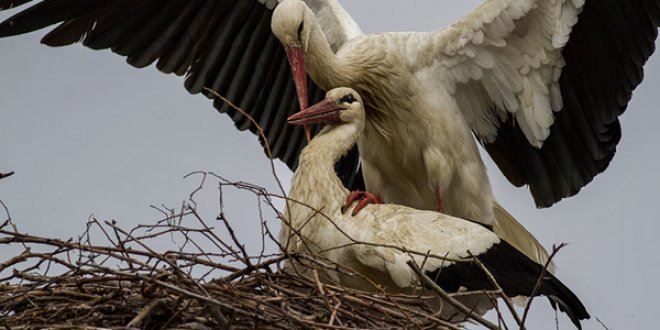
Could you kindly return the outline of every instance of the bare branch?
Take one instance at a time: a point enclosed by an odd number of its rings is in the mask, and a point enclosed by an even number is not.
[[[563,244],[553,246],[553,250],[545,264],[537,281],[534,288],[531,293],[529,297],[530,297],[528,302],[525,308],[522,319],[522,324],[525,324],[527,317],[531,307],[532,303],[542,284],[548,272],[548,270],[554,258],[558,253],[562,249],[568,245],[565,243],[561,243]]]

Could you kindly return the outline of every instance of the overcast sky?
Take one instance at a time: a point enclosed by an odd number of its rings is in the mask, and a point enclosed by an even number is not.
[[[229,178],[257,183],[275,190],[275,185],[260,147],[251,134],[237,132],[228,117],[217,113],[204,97],[187,95],[180,78],[160,74],[153,68],[137,70],[124,63],[123,59],[106,51],[93,52],[80,46],[51,49],[38,44],[40,32],[29,36],[0,40],[0,172],[15,170],[16,176],[0,182],[0,199],[7,203],[21,228],[32,233],[66,237],[80,232],[86,219],[92,214],[102,219],[116,219],[126,226],[137,223],[152,222],[159,215],[148,207],[153,204],[179,205],[196,182],[181,178],[194,170],[212,170]],[[658,297],[660,293],[660,259],[657,246],[660,206],[656,186],[660,183],[658,145],[660,138],[656,123],[660,122],[660,56],[654,56],[646,67],[646,77],[622,119],[623,139],[611,167],[578,195],[548,210],[536,210],[527,189],[513,189],[488,159],[488,165],[497,198],[547,246],[562,242],[572,243],[558,256],[559,277],[579,295],[592,314],[614,329],[650,329],[657,326]],[[377,0],[343,1],[366,32],[437,29],[447,25],[478,4],[476,0],[451,1],[419,0],[411,7],[411,1]],[[545,329],[554,327],[554,317],[546,301],[538,301],[530,328]],[[234,219],[253,218],[254,198],[235,193],[232,199]],[[247,241],[257,241],[256,223],[237,224]],[[279,172],[287,186],[290,174],[284,166],[279,166]],[[595,320],[586,323],[585,329],[603,329]],[[569,322],[562,322],[562,328],[569,328]],[[9,252],[0,246],[0,254]]]

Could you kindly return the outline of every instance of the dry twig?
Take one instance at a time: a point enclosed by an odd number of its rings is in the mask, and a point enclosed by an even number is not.
[[[0,173],[0,179],[3,179],[11,176],[15,174],[15,172],[10,172],[8,173]]]

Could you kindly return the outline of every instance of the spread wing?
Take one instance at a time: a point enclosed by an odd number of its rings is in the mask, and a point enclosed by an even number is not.
[[[80,42],[85,46],[95,50],[108,49],[126,58],[130,65],[141,68],[154,64],[162,72],[185,76],[185,87],[192,94],[202,93],[213,99],[204,89],[215,91],[246,111],[263,127],[273,156],[285,162],[292,169],[296,168],[298,155],[306,143],[303,128],[286,125],[286,118],[297,110],[297,100],[285,52],[270,30],[271,15],[278,0],[45,0],[41,1],[23,0],[0,0],[0,11],[33,2],[32,6],[21,11],[0,24],[0,38],[17,35],[55,26],[41,41],[48,46],[64,46]],[[358,151],[353,150],[337,164],[338,173],[347,186],[356,189],[362,185]],[[220,100],[215,100],[214,107],[231,118],[238,129],[257,132],[256,126],[245,116]],[[310,104],[323,98],[324,93],[310,80]]]
[[[510,182],[517,186],[528,185],[538,207],[548,207],[562,199],[574,195],[597,175],[606,169],[614,156],[621,134],[618,118],[626,109],[633,92],[643,79],[643,66],[653,52],[660,22],[660,0],[488,0],[452,26],[442,31],[421,34],[415,38],[419,44],[414,57],[422,74],[438,78],[438,84],[448,84],[473,131]]]
[[[305,0],[306,4],[315,12],[318,21],[332,49],[336,52],[343,44],[352,39],[363,34],[359,26],[340,4],[337,0]]]

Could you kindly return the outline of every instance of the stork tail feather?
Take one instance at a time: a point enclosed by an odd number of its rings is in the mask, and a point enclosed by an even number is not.
[[[537,263],[545,265],[549,258],[549,253],[535,237],[507,211],[500,205],[494,201],[494,208],[496,221],[493,229],[496,234]],[[547,269],[553,274],[555,270],[554,263],[551,263]]]

